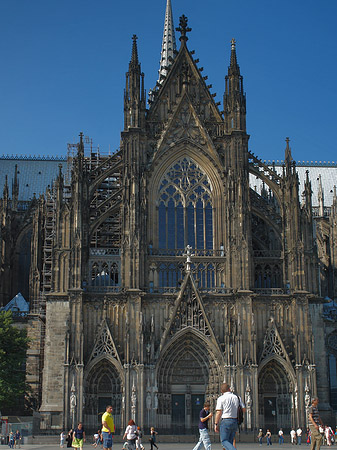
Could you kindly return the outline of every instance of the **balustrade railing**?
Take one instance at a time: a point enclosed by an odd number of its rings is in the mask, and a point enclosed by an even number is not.
[[[180,289],[179,285],[174,287],[150,287],[146,289],[145,288],[146,292],[156,294],[173,294],[177,293]],[[199,293],[220,294],[229,294],[233,293],[233,289],[231,288],[219,287],[201,287],[203,288],[198,288]]]
[[[288,294],[290,293],[289,289],[277,288],[254,288],[253,291],[254,292],[260,295],[281,295]]]
[[[90,256],[101,256],[116,255],[120,255],[120,249],[118,248],[90,248],[89,251]]]
[[[166,256],[175,257],[179,256],[183,257],[186,256],[186,249],[154,249],[150,247],[148,250],[148,255],[153,256]],[[224,249],[190,249],[191,257],[225,257],[225,253]]]
[[[277,259],[281,258],[281,254],[282,254],[281,250],[254,250],[253,254],[254,258],[270,258]]]
[[[88,292],[107,293],[107,292],[112,293],[117,293],[121,291],[121,286],[86,286],[85,285],[84,290]]]
[[[321,208],[317,206],[313,206],[312,209],[313,218],[314,217],[322,217],[320,209]],[[325,206],[323,210],[323,217],[330,217],[331,215],[331,207],[329,207]]]

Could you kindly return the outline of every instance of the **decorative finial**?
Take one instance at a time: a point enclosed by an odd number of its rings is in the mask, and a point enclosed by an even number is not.
[[[240,72],[239,67],[237,62],[236,49],[236,41],[233,37],[231,40],[231,49],[230,68],[230,73],[233,75],[240,75]]]
[[[187,26],[188,20],[188,18],[184,15],[183,14],[180,18],[179,24],[179,28],[176,28],[176,31],[178,31],[182,34],[181,35],[179,39],[183,42],[184,40],[185,42],[188,40],[188,36],[187,38],[186,33],[191,31],[192,29]]]
[[[186,270],[187,272],[191,272],[191,267],[192,261],[191,257],[195,255],[191,253],[192,247],[189,245],[187,245],[184,253],[183,256],[186,256]]]
[[[133,43],[132,47],[132,51],[131,62],[130,62],[132,66],[137,66],[138,64],[138,57],[137,42],[138,36],[134,34],[132,37]]]

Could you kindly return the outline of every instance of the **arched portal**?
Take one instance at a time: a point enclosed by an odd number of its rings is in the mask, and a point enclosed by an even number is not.
[[[277,360],[273,359],[266,364],[262,369],[259,375],[259,423],[262,428],[267,429],[269,428],[273,434],[277,432],[280,427],[285,428],[289,428],[293,423],[292,419],[293,403],[292,397],[293,387],[293,383],[283,366]]]
[[[113,415],[116,428],[116,432],[118,432],[121,424],[123,385],[122,381],[116,366],[107,359],[103,358],[90,368],[86,376],[84,389],[85,393],[85,406],[84,411],[85,415],[84,422],[87,428],[97,430],[101,422],[101,416],[105,411],[107,405],[111,404],[113,408]]]
[[[160,360],[157,372],[158,388],[158,412],[159,426],[164,430],[173,430],[177,434],[187,434],[198,425],[199,414],[205,399],[213,400],[213,396],[218,390],[219,383],[222,379],[219,364],[219,355],[215,355],[210,339],[191,329],[179,332],[162,354]]]

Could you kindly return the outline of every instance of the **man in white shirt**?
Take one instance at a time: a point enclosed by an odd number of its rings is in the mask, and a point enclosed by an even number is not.
[[[296,432],[293,427],[292,430],[290,432],[291,440],[291,444],[294,445],[296,444]]]
[[[284,433],[282,428],[281,427],[278,433],[279,437],[279,445],[282,445],[284,442]]]
[[[214,429],[216,433],[220,431],[220,440],[224,449],[229,450],[234,450],[233,442],[238,426],[238,406],[240,404],[244,412],[246,411],[245,407],[240,397],[232,393],[228,384],[224,382],[221,386],[221,391],[222,395],[217,399]]]
[[[301,445],[302,430],[299,426],[297,430],[296,429],[297,439],[297,444],[300,445]]]

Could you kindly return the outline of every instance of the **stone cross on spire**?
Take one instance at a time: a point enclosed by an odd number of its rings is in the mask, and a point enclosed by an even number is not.
[[[179,27],[175,29],[177,30],[175,31],[179,31],[181,34],[180,38],[179,38],[181,42],[186,42],[188,39],[186,33],[191,31],[192,29],[187,26],[188,20],[188,18],[184,15],[183,14],[180,18]]]

